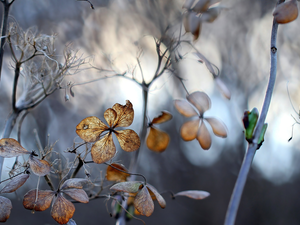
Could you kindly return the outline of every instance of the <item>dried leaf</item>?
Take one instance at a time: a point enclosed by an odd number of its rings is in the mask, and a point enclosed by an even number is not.
[[[0,192],[1,193],[10,193],[15,191],[25,183],[29,177],[29,175],[27,174],[22,174],[13,178],[12,179],[9,183],[6,184]]]
[[[91,182],[87,179],[79,178],[71,178],[73,179],[69,179],[64,182],[60,189],[63,190],[61,189],[73,188],[82,189],[85,184],[89,183]]]
[[[56,200],[55,200],[51,211],[51,215],[54,220],[60,224],[65,224],[72,218],[75,211],[75,208],[73,204],[62,196],[61,194],[58,194]]]
[[[92,146],[91,151],[92,158],[94,162],[100,164],[106,162],[111,159],[113,158],[116,153],[116,148],[114,144],[112,135],[111,133],[107,133],[103,138],[98,141]]]
[[[158,124],[163,123],[172,119],[172,115],[168,112],[166,111],[162,111],[162,114],[152,120],[152,124]]]
[[[188,141],[194,140],[197,136],[197,133],[199,128],[200,118],[196,118],[183,124],[180,131],[181,136],[183,140]]]
[[[161,208],[165,208],[166,207],[166,203],[164,199],[152,185],[148,184],[146,185],[149,190],[151,197],[153,192],[153,195],[154,193],[155,198],[158,202],[161,207]]]
[[[0,197],[0,222],[4,222],[9,218],[11,211],[12,207],[12,203],[11,202],[8,198],[1,196]]]
[[[131,125],[133,121],[134,117],[134,112],[133,107],[130,101],[128,100],[126,100],[126,105],[122,105],[117,103],[112,107],[116,112],[117,113],[117,117],[115,121],[114,122],[114,128],[117,127],[127,127]]]
[[[196,12],[197,13],[202,13],[204,12],[209,8],[210,0],[199,0],[195,5],[192,10]]]
[[[127,181],[129,182],[124,182],[118,183],[112,186],[110,189],[116,191],[121,192],[134,193],[138,192],[140,187],[142,184],[141,182],[137,181]]]
[[[134,201],[134,205],[135,207],[141,214],[149,217],[153,212],[154,210],[154,204],[150,194],[146,186],[144,186],[138,193],[135,198]]]
[[[75,200],[80,202],[83,203],[88,203],[89,201],[89,199],[86,193],[83,189],[79,189],[73,188],[74,189],[69,189],[63,190],[63,193],[67,194],[69,196]]]
[[[205,191],[193,190],[187,190],[189,191],[185,191],[179,192],[174,195],[175,197],[178,196],[185,196],[193,199],[200,200],[201,200],[209,196],[210,195],[209,193]]]
[[[179,113],[187,117],[197,116],[199,114],[196,111],[188,101],[184,100],[174,100],[174,104]]]
[[[199,129],[197,135],[197,139],[200,145],[204,150],[208,150],[210,148],[211,144],[211,137],[207,128],[203,121],[202,121]]]
[[[117,114],[115,110],[110,108],[108,109],[104,112],[104,117],[109,126],[109,127],[113,127],[112,126],[117,117]]]
[[[114,132],[119,142],[121,147],[124,151],[131,152],[137,150],[140,146],[140,139],[136,132],[130,129],[126,129],[128,130],[114,131]]]
[[[149,149],[154,151],[157,152],[163,152],[167,147],[169,143],[170,139],[169,135],[167,133],[160,130],[152,126],[151,128],[150,126],[150,130],[148,134],[146,142]]]
[[[206,120],[211,126],[215,135],[220,137],[225,138],[227,137],[227,129],[224,123],[223,123],[217,119],[215,118],[205,118]]]
[[[298,12],[297,1],[295,0],[290,0],[292,1],[287,1],[278,5],[277,6],[274,11],[273,14],[274,17],[277,23],[282,24],[288,23],[294,21],[298,16]]]
[[[108,166],[106,172],[106,178],[108,181],[112,181],[123,182],[127,180],[127,177],[131,176],[128,173],[120,172],[123,171],[128,172],[128,171],[123,165],[115,163],[112,163],[111,166]],[[119,170],[115,169],[116,168],[118,168]],[[114,166],[115,168],[113,168]]]
[[[93,116],[83,119],[76,127],[76,131],[77,135],[85,141],[88,142],[93,142],[99,139],[100,135],[103,131],[107,130],[108,128],[101,120],[94,116]]]
[[[36,189],[34,189],[29,191],[24,195],[23,201],[23,205],[26,209],[38,211],[43,211],[49,208],[53,199],[55,195],[55,192],[48,190],[39,190],[38,193],[38,198],[36,202]]]
[[[187,100],[191,103],[198,109],[200,114],[202,114],[209,109],[210,109],[211,105],[211,103],[210,99],[207,94],[203,92],[197,91],[198,92],[193,92],[193,93],[187,96]]]
[[[29,164],[31,169],[33,173],[39,176],[45,176],[45,175],[50,173],[51,167],[49,163],[47,161],[38,159],[32,155],[30,155],[29,160]]]
[[[19,144],[19,142],[14,139],[10,138],[4,138],[0,140],[0,156],[4,157],[5,158],[16,157],[25,154],[30,154],[30,152],[29,152]]]

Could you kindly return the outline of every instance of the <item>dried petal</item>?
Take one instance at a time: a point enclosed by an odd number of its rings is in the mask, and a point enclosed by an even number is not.
[[[89,201],[89,199],[86,193],[83,189],[79,189],[73,188],[74,189],[69,189],[63,190],[63,193],[67,194],[69,196],[75,200],[80,202],[83,203],[88,203]]]
[[[163,123],[172,119],[172,115],[168,112],[166,111],[162,111],[162,114],[152,120],[152,124],[158,124]]]
[[[122,182],[126,181],[128,176],[131,176],[127,173],[121,172],[122,171],[128,172],[128,171],[123,165],[115,163],[112,163],[110,167],[109,165],[107,168],[106,175],[106,179],[110,181],[113,181]],[[117,170],[118,168],[120,170]],[[113,168],[114,166],[115,168]],[[116,167],[117,169],[115,169]]]
[[[203,21],[211,23],[218,17],[220,13],[222,8],[219,4],[220,3],[215,3],[217,4],[212,5],[207,11],[203,13],[200,19],[200,21]]]
[[[131,152],[137,150],[140,146],[140,141],[139,137],[136,133],[136,132],[130,129],[126,129],[128,130],[114,131],[114,132],[119,142],[121,147],[124,151]]]
[[[211,105],[211,103],[210,99],[207,94],[203,92],[197,91],[198,92],[193,92],[193,93],[187,96],[187,100],[191,103],[198,109],[200,114],[202,114],[209,109],[210,109]]]
[[[112,127],[113,124],[117,117],[117,114],[115,110],[110,108],[108,109],[104,112],[104,117],[109,126]]]
[[[135,207],[141,214],[149,217],[153,212],[154,210],[154,204],[150,194],[146,186],[144,186],[138,193],[136,196],[134,200],[134,205]]]
[[[204,12],[209,8],[210,0],[199,0],[195,5],[192,10],[196,12],[197,13],[202,13]]]
[[[196,118],[192,120],[187,122],[182,125],[180,133],[183,140],[188,141],[190,141],[196,138],[197,136],[197,132],[199,128],[200,118]]]
[[[134,193],[138,192],[140,187],[142,184],[141,182],[137,181],[127,181],[129,182],[124,182],[118,183],[112,186],[110,189],[116,191],[121,192]]]
[[[221,137],[226,138],[227,136],[227,129],[224,123],[215,118],[205,118],[208,123],[210,124],[215,135]]]
[[[29,152],[19,144],[19,142],[14,139],[10,138],[4,138],[0,140],[0,156],[5,157],[3,158],[16,157],[25,154],[30,154],[30,152]]]
[[[73,204],[62,196],[61,194],[58,194],[56,200],[55,200],[51,211],[51,215],[54,220],[60,224],[65,224],[72,218],[75,211],[75,208]]]
[[[51,204],[52,200],[55,195],[55,192],[48,190],[39,190],[38,193],[38,197],[36,202],[36,189],[35,189],[28,191],[24,196],[23,201],[23,205],[26,209],[38,211],[43,211],[49,208]]]
[[[179,113],[180,113],[185,116],[188,117],[197,116],[198,114],[197,112],[188,101],[184,100],[174,100],[174,104]]]
[[[211,137],[207,128],[203,121],[202,121],[199,129],[197,135],[197,139],[199,143],[204,150],[208,150],[210,148],[211,144]]]
[[[9,183],[6,184],[0,192],[1,193],[10,193],[15,191],[25,183],[29,177],[29,175],[27,174],[22,174],[13,178],[12,179]]]
[[[282,24],[288,23],[294,21],[298,16],[298,12],[297,1],[295,0],[290,0],[292,1],[287,1],[278,5],[277,6],[274,11],[273,14],[274,17],[277,23]]]
[[[128,100],[126,100],[126,105],[122,105],[117,103],[112,107],[116,112],[117,113],[117,117],[114,123],[114,128],[117,127],[127,127],[131,125],[133,121],[134,117],[134,112],[133,107],[130,101]]]
[[[73,179],[69,179],[64,182],[60,189],[63,190],[61,189],[73,188],[82,189],[85,184],[89,183],[91,182],[87,179],[79,178],[71,178]]]
[[[29,160],[29,164],[31,169],[33,173],[39,176],[45,176],[45,175],[50,173],[51,167],[49,163],[47,161],[38,159],[32,155],[30,155]]]
[[[107,130],[108,128],[101,120],[94,116],[93,116],[83,119],[76,127],[76,131],[77,135],[85,141],[88,142],[93,142],[99,139],[100,135],[103,131]]]
[[[1,196],[0,197],[0,222],[4,222],[9,218],[11,211],[12,207],[12,203],[11,202],[8,198]]]
[[[200,19],[196,12],[190,11],[192,12],[186,12],[184,15],[184,19],[183,21],[186,32],[191,32],[193,34],[199,29],[200,23]]]
[[[179,192],[174,195],[175,197],[178,196],[185,196],[193,199],[200,200],[205,198],[209,196],[210,195],[209,193],[205,191],[193,190],[187,190],[189,191],[185,191]]]
[[[148,187],[151,196],[152,196],[152,192],[153,193],[156,199],[161,207],[161,208],[165,208],[166,207],[166,203],[164,199],[159,193],[152,185],[148,184],[147,185],[147,189]]]
[[[103,138],[98,141],[92,146],[91,151],[92,158],[94,162],[100,164],[106,162],[111,159],[113,158],[116,153],[116,148],[114,144],[112,135],[111,133],[107,133]]]
[[[167,147],[169,143],[170,139],[169,135],[167,133],[160,130],[152,126],[151,128],[150,126],[150,130],[148,134],[146,142],[149,149],[154,151],[157,152],[163,152]]]
[[[229,90],[222,80],[221,79],[217,77],[215,80],[217,86],[222,95],[229,100],[230,100],[231,96],[231,94]]]

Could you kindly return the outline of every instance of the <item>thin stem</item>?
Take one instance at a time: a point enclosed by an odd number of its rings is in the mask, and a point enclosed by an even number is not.
[[[254,133],[254,137],[252,143],[248,147],[235,185],[230,201],[227,211],[224,225],[234,225],[236,217],[241,198],[243,191],[247,178],[255,153],[258,148],[258,139],[265,121],[270,104],[273,91],[275,84],[277,69],[277,55],[276,40],[277,36],[278,26],[277,22],[274,19],[273,22],[271,37],[271,47],[270,51],[271,53],[271,61],[270,76],[268,85],[263,106],[260,118],[259,119]],[[283,1],[279,1],[279,3]]]

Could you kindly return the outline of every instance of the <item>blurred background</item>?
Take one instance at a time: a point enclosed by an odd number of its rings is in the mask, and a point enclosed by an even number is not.
[[[149,182],[161,192],[171,189],[174,193],[185,190],[206,190],[212,195],[201,201],[178,197],[174,200],[167,194],[163,194],[168,206],[163,210],[155,202],[155,211],[149,218],[141,217],[147,224],[194,224],[215,225],[223,223],[229,201],[239,170],[247,144],[244,139],[242,121],[243,111],[257,106],[260,112],[268,80],[270,56],[269,52],[272,21],[272,10],[276,4],[276,0],[225,0],[221,2],[224,8],[218,18],[212,23],[203,23],[199,39],[193,42],[197,49],[220,69],[220,78],[231,91],[231,100],[226,100],[218,90],[212,76],[204,65],[198,62],[191,48],[183,46],[179,49],[184,59],[178,63],[178,72],[190,94],[194,91],[204,91],[211,97],[212,108],[204,114],[223,120],[228,129],[228,136],[225,140],[212,135],[212,147],[207,151],[202,150],[197,141],[185,142],[180,138],[180,126],[188,120],[177,112],[173,104],[174,99],[185,98],[186,92],[176,77],[167,73],[152,84],[149,91],[148,115],[151,119],[159,115],[163,109],[173,113],[173,120],[158,126],[170,135],[171,141],[166,151],[160,154],[150,151],[146,146],[142,146],[139,162],[138,172],[144,174]],[[137,66],[136,58],[140,56],[141,65],[146,80],[150,80],[156,69],[157,63],[157,56],[153,37],[160,38],[167,25],[173,28],[175,38],[182,27],[181,21],[183,0],[161,0],[155,1],[137,0],[91,0],[95,9],[91,10],[89,2],[72,0],[14,1],[10,14],[10,21],[17,21],[23,30],[35,25],[41,34],[57,34],[56,54],[62,54],[64,47],[70,43],[85,57],[91,57],[91,63],[94,67],[114,70],[119,73],[133,71]],[[262,146],[257,152],[246,185],[237,217],[236,224],[291,225],[300,223],[300,195],[298,191],[300,187],[300,130],[298,124],[293,125],[299,119],[299,72],[300,58],[299,19],[291,23],[279,26],[278,37],[278,68],[276,85],[267,120],[269,126]],[[74,140],[81,141],[74,131],[76,126],[84,117],[95,116],[102,119],[105,110],[116,103],[125,104],[127,99],[132,102],[135,112],[135,119],[130,128],[139,133],[142,126],[143,97],[141,87],[128,79],[115,77],[73,87],[75,96],[65,102],[65,90],[57,91],[28,113],[21,128],[23,146],[30,151],[37,150],[35,129],[43,147],[47,146],[48,138],[51,143],[57,142],[53,150],[64,153],[65,161],[72,160],[75,156],[64,152],[72,146]],[[35,187],[37,180],[36,176],[31,176],[24,186],[14,194],[6,194],[13,201],[13,208],[7,224],[57,224],[50,216],[50,209],[43,212],[32,213],[22,207],[22,196],[29,190]],[[115,219],[110,217],[110,201],[103,199],[96,199],[87,204],[76,204],[76,210],[73,218],[77,224],[115,224]],[[11,110],[11,97],[13,76],[12,59],[6,46],[4,65],[0,85],[0,133],[4,128],[5,122]],[[91,68],[65,78],[66,82],[80,83],[103,77],[107,74]],[[124,153],[117,143],[118,155],[116,160],[128,167],[132,153]],[[95,180],[106,167],[101,165],[92,165],[88,169]],[[15,159],[7,159],[2,176],[5,177]],[[194,40],[190,33],[182,37],[187,40]],[[143,224],[137,220],[131,220],[129,224]],[[10,137],[17,138],[16,128]],[[43,183],[40,188],[48,188]],[[78,175],[84,177],[84,172]]]

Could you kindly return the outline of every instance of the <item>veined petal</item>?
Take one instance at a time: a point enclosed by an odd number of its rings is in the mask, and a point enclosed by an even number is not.
[[[111,108],[108,108],[104,113],[104,117],[109,126],[112,127],[113,124],[117,117],[117,114],[115,110]]]
[[[154,151],[157,152],[163,152],[167,147],[169,143],[170,138],[168,134],[166,132],[159,130],[159,129],[152,126],[151,128],[150,126],[150,130],[148,134],[146,142],[149,149]]]
[[[211,105],[211,101],[209,97],[206,93],[198,91],[197,92],[193,92],[193,93],[187,96],[187,100],[191,103],[199,110],[200,114],[202,114],[209,109],[210,109]]]
[[[116,148],[113,142],[113,138],[111,133],[107,133],[105,136],[94,144],[91,149],[91,155],[94,162],[100,164],[106,162],[111,159],[113,158],[116,153]]]
[[[180,113],[185,116],[187,117],[196,116],[199,114],[197,112],[189,102],[185,100],[174,100],[174,104],[179,113]]]
[[[126,105],[122,105],[117,103],[111,108],[116,111],[117,115],[117,117],[115,121],[113,126],[116,127],[127,127],[131,125],[133,121],[134,117],[134,112],[133,107],[130,101],[128,100],[126,100]]]
[[[180,133],[181,133],[181,137],[186,141],[190,141],[196,138],[197,136],[197,132],[199,128],[200,118],[197,118],[193,120],[187,122],[182,125]]]
[[[114,131],[114,132],[119,142],[121,147],[124,151],[131,152],[137,150],[140,146],[140,139],[136,132],[130,129],[126,129],[128,130]]]
[[[207,128],[205,124],[204,125],[204,121],[202,121],[199,129],[197,135],[197,139],[200,145],[204,150],[208,150],[210,148],[211,144],[211,137]]]
[[[215,118],[205,118],[206,121],[210,124],[215,135],[220,137],[225,138],[227,137],[227,129],[225,124],[219,120]]]
[[[59,193],[57,196],[57,197],[54,202],[51,212],[51,215],[54,220],[60,224],[65,224],[72,218],[75,211],[75,206],[70,201],[65,198]]]

